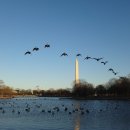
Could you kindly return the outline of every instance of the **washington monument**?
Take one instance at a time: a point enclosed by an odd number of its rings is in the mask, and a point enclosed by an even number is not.
[[[79,68],[78,63],[78,59],[76,57],[75,66],[75,84],[79,84],[79,69],[78,66]]]

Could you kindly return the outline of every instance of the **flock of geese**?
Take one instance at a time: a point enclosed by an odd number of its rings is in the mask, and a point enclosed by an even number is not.
[[[76,114],[84,115],[95,112],[97,113],[104,112],[109,110],[109,108],[115,110],[117,110],[119,108],[119,104],[116,104],[111,107],[111,104],[107,103],[105,107],[97,108],[88,108],[87,104],[85,102],[83,105],[83,103],[77,106],[77,104],[70,103],[64,104],[63,103],[59,104],[51,104],[51,106],[45,106],[47,105],[45,102],[45,104],[41,102],[37,102],[35,101],[40,99],[29,99],[25,98],[27,99],[13,99],[13,101],[9,102],[0,102],[0,114],[5,114],[5,113],[9,114],[9,113],[21,115],[21,114],[32,113],[33,115],[39,113],[45,113],[53,116],[58,114],[58,113],[67,115],[71,115],[75,113]],[[22,101],[23,100],[25,101]]]
[[[91,59],[96,60],[96,61],[101,63],[101,64],[105,65],[109,62],[107,61],[102,61],[103,59],[103,57],[99,58],[95,58],[88,56],[84,58],[84,60],[88,60]],[[31,50],[33,51],[26,51],[24,55],[29,55],[33,53],[31,52],[37,51],[41,50],[39,49],[41,48],[35,47]],[[115,75],[117,75],[119,73],[117,72],[112,68],[109,68],[108,71],[110,71]],[[65,52],[64,52],[59,56],[63,57],[61,56],[67,56],[69,55]],[[46,44],[45,43],[44,48],[50,48],[50,44]],[[75,57],[79,57],[83,55],[79,53],[75,55],[77,56]]]

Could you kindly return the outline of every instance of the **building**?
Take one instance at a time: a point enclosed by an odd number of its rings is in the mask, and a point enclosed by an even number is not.
[[[75,66],[75,84],[79,84],[79,68],[78,59],[76,57]]]

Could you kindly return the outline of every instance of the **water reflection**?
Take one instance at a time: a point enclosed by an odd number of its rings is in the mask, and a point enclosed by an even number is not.
[[[75,125],[74,130],[80,130],[80,116],[78,115],[79,116],[75,118]]]
[[[78,113],[75,118],[75,123],[74,121],[75,127],[74,125],[74,130],[80,130],[80,115]],[[79,110],[80,106],[80,103],[77,103],[75,107],[76,108]]]

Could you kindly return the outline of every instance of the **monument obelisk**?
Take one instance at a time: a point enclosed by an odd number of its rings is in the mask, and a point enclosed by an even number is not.
[[[79,84],[79,70],[78,59],[76,57],[75,66],[75,84]]]

